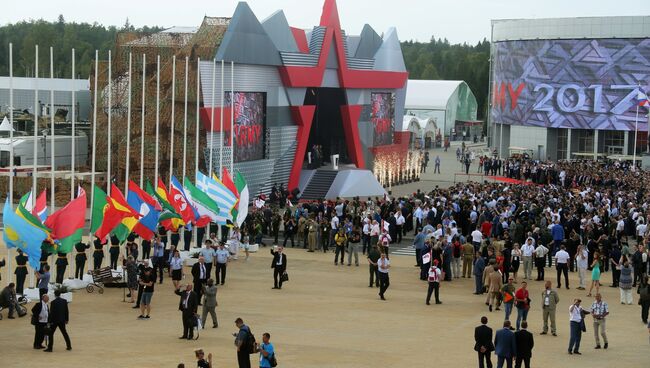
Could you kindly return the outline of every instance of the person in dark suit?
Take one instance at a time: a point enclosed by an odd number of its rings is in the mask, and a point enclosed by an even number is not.
[[[57,255],[55,263],[57,267],[56,274],[56,283],[58,284],[62,284],[64,279],[66,269],[68,265],[67,255],[64,253],[60,253],[60,251]]]
[[[16,266],[14,274],[16,275],[16,293],[22,295],[24,290],[24,285],[28,272],[27,268],[28,256],[24,255],[22,250],[19,247],[17,250],[18,254],[15,258],[16,262]]]
[[[187,284],[185,290],[186,291],[181,291],[181,286],[175,290],[175,294],[180,296],[179,309],[182,313],[183,333],[179,339],[186,339],[190,340],[193,339],[193,328],[197,316],[198,304],[198,298],[196,293],[192,289],[192,285]]]
[[[283,246],[278,246],[275,252],[272,247],[270,251],[274,257],[271,266],[274,270],[274,276],[273,274],[274,281],[274,285],[273,289],[281,289],[283,282],[281,276],[286,272],[287,264],[287,256],[283,252]]]
[[[49,298],[47,294],[46,294],[41,297],[41,301],[33,306],[31,312],[32,312],[31,323],[35,328],[35,335],[33,345],[33,349],[42,349],[46,348],[43,345],[45,335],[45,331],[49,318],[49,308],[48,304]]]
[[[75,279],[83,279],[84,272],[85,268],[85,264],[87,259],[86,250],[90,248],[90,244],[86,244],[82,242],[75,243],[76,256],[75,254]]]
[[[196,262],[192,267],[191,272],[193,276],[194,292],[196,295],[198,300],[200,301],[202,294],[202,287],[206,284],[208,276],[206,263],[203,256],[199,256],[197,264]],[[199,301],[199,305],[201,305]]]
[[[52,352],[53,344],[53,337],[58,327],[61,332],[65,340],[67,350],[71,350],[71,343],[66,329],[66,325],[69,321],[68,301],[60,297],[61,293],[61,290],[55,290],[55,298],[51,303],[50,308],[49,319],[48,321],[50,325],[49,340],[46,352]]]
[[[104,253],[102,240],[96,237],[94,241],[93,242],[93,269],[96,270],[100,269],[104,257]]]
[[[503,329],[496,331],[494,342],[495,349],[495,353],[497,356],[497,368],[502,368],[505,361],[508,368],[512,368],[512,360],[517,351],[514,333],[510,330],[511,324],[507,319],[503,324]]]
[[[515,335],[516,351],[515,368],[521,368],[523,361],[525,368],[530,368],[530,360],[532,356],[532,350],[534,346],[534,339],[532,333],[526,330],[528,326],[526,321],[521,322],[521,329],[513,334]]]
[[[487,368],[492,368],[492,364],[490,355],[493,350],[494,352],[494,346],[492,340],[492,329],[487,326],[488,320],[484,315],[481,319],[481,325],[476,327],[474,335],[475,341],[475,345],[474,350],[478,352],[479,368],[483,368],[487,365]]]

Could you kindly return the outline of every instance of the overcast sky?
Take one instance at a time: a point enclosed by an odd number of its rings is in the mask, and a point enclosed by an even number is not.
[[[463,42],[474,43],[490,36],[490,19],[630,15],[650,15],[650,4],[644,0],[468,0],[337,0],[342,26],[348,34],[359,34],[364,24],[369,23],[379,34],[392,26],[397,27],[400,39],[427,41],[432,36],[446,38],[452,43]],[[230,17],[233,13],[238,0],[157,0],[90,0],[6,0],[14,3],[13,10],[0,12],[0,24],[14,23],[22,20],[37,19],[55,20],[62,13],[67,21],[86,22],[122,26],[127,18],[135,26],[198,26],[204,15]],[[291,26],[302,28],[310,28],[318,24],[324,0],[248,0],[249,4],[260,21],[277,10],[283,9]]]

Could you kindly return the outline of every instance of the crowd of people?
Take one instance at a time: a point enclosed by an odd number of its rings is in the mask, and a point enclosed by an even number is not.
[[[494,350],[499,364],[529,365],[534,340],[527,329],[532,295],[539,295],[544,327],[540,334],[557,336],[556,311],[564,308],[556,289],[570,288],[568,273],[577,273],[579,281],[577,289],[594,298],[591,308],[583,308],[579,297],[568,307],[570,332],[569,354],[580,354],[580,337],[587,319],[592,317],[597,349],[608,349],[606,322],[609,310],[600,292],[603,275],[611,274],[611,286],[620,289],[620,303],[631,305],[637,293],[643,323],[647,324],[650,299],[648,276],[650,265],[648,217],[650,194],[644,186],[650,175],[621,163],[569,162],[553,163],[521,160],[483,161],[482,167],[491,170],[503,168],[503,175],[528,182],[532,185],[513,185],[505,183],[461,183],[399,198],[375,198],[328,201],[299,201],[283,188],[274,190],[269,200],[258,199],[242,227],[214,229],[206,239],[199,237],[200,249],[188,275],[192,282],[183,283],[186,271],[180,256],[180,235],[161,232],[148,242],[129,237],[122,257],[119,243],[111,239],[109,267],[116,268],[121,261],[131,301],[140,312],[139,319],[151,319],[155,284],[162,284],[166,274],[173,284],[173,291],[178,295],[183,331],[180,339],[194,339],[198,327],[206,328],[208,313],[217,329],[217,287],[225,284],[227,265],[236,259],[241,246],[248,258],[248,245],[269,246],[272,255],[273,289],[281,290],[288,277],[285,247],[302,248],[309,252],[334,253],[333,266],[359,266],[365,256],[369,269],[369,288],[378,288],[379,299],[386,300],[389,286],[391,246],[413,245],[420,279],[428,284],[425,304],[442,304],[445,284],[461,278],[474,278],[473,292],[489,312],[504,310],[503,326],[493,343],[485,316],[475,335],[480,366],[491,366],[490,353]],[[50,281],[50,267],[46,253],[36,277],[41,298],[39,310],[31,309],[36,319],[34,348],[42,348],[43,337],[59,328],[71,347],[62,318],[54,325],[49,321],[47,292]],[[260,353],[260,366],[271,366],[269,357],[275,354],[266,332],[260,345],[250,342],[251,329],[238,318],[237,349],[239,366],[250,366],[249,354]],[[13,298],[3,291],[0,305],[8,309],[12,318],[17,293],[23,293],[27,257],[17,254]],[[105,250],[98,240],[91,244],[77,244],[75,276],[81,278],[86,259],[85,250],[92,247],[93,269],[101,269]],[[57,256],[56,282],[63,277],[67,263]],[[197,351],[198,366],[210,366],[211,357]],[[544,271],[555,267],[556,288]],[[545,280],[543,289],[529,283]]]

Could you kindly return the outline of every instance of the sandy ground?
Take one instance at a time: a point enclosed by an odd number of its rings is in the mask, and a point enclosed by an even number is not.
[[[194,367],[193,350],[199,347],[213,353],[216,367],[236,367],[236,355],[231,334],[236,331],[233,320],[242,317],[260,340],[263,332],[271,332],[280,367],[403,367],[445,365],[451,367],[476,367],[476,355],[473,350],[473,331],[482,315],[487,315],[493,328],[500,326],[503,320],[502,312],[489,313],[483,303],[485,297],[472,295],[472,282],[465,278],[442,284],[441,293],[442,305],[425,306],[426,284],[418,279],[412,256],[392,256],[391,286],[386,294],[388,301],[379,301],[376,288],[368,288],[368,268],[364,261],[360,267],[334,266],[331,253],[307,253],[301,249],[287,249],[290,279],[282,290],[272,290],[271,257],[266,247],[247,262],[241,258],[229,266],[227,284],[219,288],[218,297],[219,328],[203,330],[198,341],[177,340],[181,333],[180,313],[177,309],[178,297],[173,294],[171,279],[156,287],[151,320],[141,321],[129,303],[122,303],[122,290],[108,289],[103,295],[89,294],[82,290],[75,292],[68,329],[74,350],[65,352],[62,336],[57,332],[53,354],[46,354],[32,349],[33,329],[28,318],[0,321],[0,354],[2,367],[109,367],[175,367],[180,361]],[[618,304],[618,289],[604,287],[602,291],[611,308],[611,315],[608,319],[609,350],[594,350],[593,329],[589,318],[587,335],[583,335],[582,357],[566,354],[569,334],[567,309],[573,297],[591,301],[584,292],[573,289],[560,291],[561,302],[557,316],[559,337],[539,336],[542,327],[540,301],[542,283],[532,281],[530,286],[533,303],[529,317],[530,329],[535,335],[533,367],[546,367],[648,367],[648,331],[641,323],[638,306]],[[609,283],[611,274],[604,274],[603,281]],[[255,367],[257,356],[250,356]],[[2,287],[8,281],[3,276]]]

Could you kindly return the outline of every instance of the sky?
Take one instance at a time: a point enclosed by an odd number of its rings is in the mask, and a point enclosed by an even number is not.
[[[650,6],[646,0],[628,0],[624,1],[604,0],[400,0],[337,0],[342,27],[349,35],[359,34],[364,24],[368,23],[380,34],[390,27],[396,27],[401,40],[428,41],[431,37],[446,38],[453,43],[475,43],[485,38],[490,39],[490,23],[492,19],[574,17],[583,16],[650,15]],[[67,21],[83,22],[122,26],[127,18],[135,26],[199,26],[204,15],[230,17],[239,1],[235,0],[160,0],[156,1],[148,0],[20,0],[14,9],[21,7],[22,11],[0,12],[0,25],[33,19],[56,20],[61,13]],[[248,2],[260,21],[280,9],[284,10],[291,27],[310,28],[318,24],[324,0],[249,0]]]

